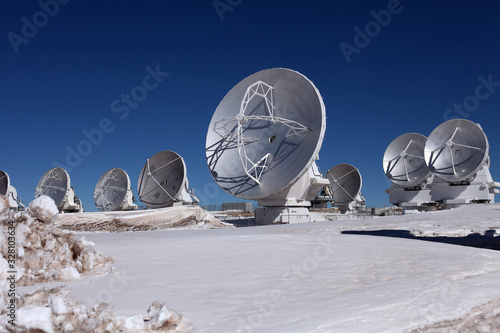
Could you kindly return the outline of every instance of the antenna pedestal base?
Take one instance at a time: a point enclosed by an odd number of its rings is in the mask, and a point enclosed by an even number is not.
[[[258,201],[258,205],[264,207],[311,207],[312,203],[311,202],[317,198],[321,189],[329,184],[329,180],[322,177],[315,162],[308,168],[310,169],[300,177],[297,182],[274,195],[265,198]]]
[[[7,196],[9,202],[10,208],[10,210],[15,211],[22,211],[24,210],[24,206],[17,198],[17,191],[13,186],[9,186],[9,190]]]
[[[446,182],[436,177],[432,184],[432,200],[444,204],[458,204],[481,203],[494,203],[495,191],[496,187],[489,170],[489,166],[484,165],[478,172],[476,176],[470,184],[457,185]]]
[[[268,207],[264,208],[257,208],[255,211],[255,221],[256,225],[282,224],[297,223],[303,223],[310,222],[314,221],[314,214],[310,213],[308,208],[304,207]]]
[[[82,204],[80,200],[75,194],[73,188],[71,187],[72,188],[68,189],[66,193],[67,193],[65,198],[58,208],[60,212],[67,213],[84,212]]]
[[[337,206],[337,207],[343,215],[349,212],[357,212],[364,211],[366,210],[365,203],[365,198],[360,194],[358,194],[354,199],[353,201],[347,204],[336,205],[334,201],[331,205]]]
[[[139,206],[133,203],[133,194],[131,188],[127,189],[127,194],[124,199],[120,206],[120,209],[118,209],[124,211],[131,210],[137,210]]]
[[[181,205],[190,205],[197,204],[200,202],[199,201],[194,195],[191,191],[188,191],[186,185],[182,190],[180,194],[176,197],[176,202],[175,200],[174,206]]]
[[[434,201],[432,200],[431,189],[429,185],[432,181],[432,175],[427,184],[422,187],[423,188],[410,189],[399,186],[393,183],[390,188],[385,191],[389,194],[389,202],[394,205],[408,209],[415,208],[423,206],[430,204],[434,204]]]
[[[303,223],[315,221],[315,214],[309,211],[309,207],[312,207],[312,201],[316,199],[320,190],[329,184],[329,180],[322,177],[315,162],[309,167],[308,172],[304,173],[295,184],[272,196],[258,201],[258,205],[266,208],[259,208],[255,210],[256,225],[299,223]]]

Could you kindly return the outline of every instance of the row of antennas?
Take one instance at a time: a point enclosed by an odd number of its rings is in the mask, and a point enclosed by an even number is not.
[[[183,158],[173,151],[162,151],[147,159],[141,171],[138,182],[139,199],[149,208],[161,208],[175,205],[199,203],[199,201],[194,194],[193,190],[189,190],[186,168]],[[138,205],[135,204],[129,176],[122,168],[112,168],[104,173],[99,179],[94,190],[94,203],[100,211],[125,211],[138,209]],[[60,212],[70,213],[75,212],[83,212],[83,205],[71,185],[70,177],[67,171],[58,166],[47,171],[40,180],[36,188],[35,197],[46,195],[53,199]],[[14,187],[10,186],[10,181],[6,172],[0,170],[0,194],[7,195],[12,210],[19,210],[23,206],[17,198],[17,193]]]
[[[391,142],[384,153],[383,166],[386,176],[393,183],[387,191],[390,203],[395,205],[418,210],[426,206],[463,204],[464,203],[493,203],[495,194],[499,193],[498,188],[500,184],[493,181],[490,171],[489,144],[486,136],[480,125],[465,119],[453,119],[443,123],[433,130],[427,139],[423,134],[409,133],[400,136]]]

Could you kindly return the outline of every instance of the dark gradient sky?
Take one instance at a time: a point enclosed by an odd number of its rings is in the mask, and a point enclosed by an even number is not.
[[[338,163],[350,163],[359,168],[363,177],[363,192],[368,206],[388,204],[388,196],[383,192],[390,185],[382,169],[382,158],[387,145],[400,134],[415,132],[427,135],[447,117],[463,117],[481,124],[490,142],[491,172],[495,180],[500,179],[500,114],[500,3],[493,1],[366,1],[218,1],[231,9],[219,14],[211,1],[70,1],[55,10],[54,1],[3,1],[0,5],[0,56],[1,91],[0,106],[3,140],[0,169],[8,172],[25,205],[33,199],[36,185],[43,174],[55,163],[67,165],[67,148],[74,149],[86,138],[82,131],[94,131],[104,119],[109,133],[104,133],[79,161],[73,160],[70,174],[75,191],[88,211],[95,211],[93,189],[101,174],[113,167],[121,167],[129,173],[135,194],[139,173],[146,159],[161,150],[174,150],[185,158],[190,183],[205,204],[237,200],[218,188],[209,173],[205,158],[205,137],[212,114],[226,93],[243,78],[262,69],[284,67],[299,71],[313,81],[323,96],[327,114],[327,129],[318,164],[324,172]],[[138,103],[121,101],[121,96],[140,92],[148,67],[170,73],[146,82],[151,89]],[[453,111],[453,105],[474,100],[480,76],[498,83],[480,91],[485,97],[460,115]],[[356,27],[364,31],[368,24],[370,40],[357,40],[359,46],[348,62],[339,45],[345,43],[355,46]],[[379,13],[389,7],[394,13],[382,25],[374,24],[373,12]],[[53,17],[43,14],[41,4],[47,3]],[[35,21],[39,26],[35,32],[28,27]]]

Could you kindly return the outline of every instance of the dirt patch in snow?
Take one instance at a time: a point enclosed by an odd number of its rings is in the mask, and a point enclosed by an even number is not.
[[[421,332],[432,333],[447,333],[451,332],[472,333],[500,332],[500,299],[475,308],[468,314],[464,317],[458,319],[439,322],[434,324],[430,325],[411,331],[411,333],[417,333]]]
[[[102,232],[145,231],[171,229],[202,229],[231,228],[235,226],[222,222],[206,211],[197,206],[182,206],[153,210],[122,212],[83,213],[69,214],[60,214],[55,223],[60,228],[67,230],[82,232]]]

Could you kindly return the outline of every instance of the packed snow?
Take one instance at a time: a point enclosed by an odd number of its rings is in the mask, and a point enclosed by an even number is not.
[[[21,296],[18,300],[21,306],[17,314],[16,324],[3,326],[11,332],[44,332],[48,333],[59,332],[166,332],[187,332],[191,330],[190,325],[182,321],[182,315],[169,308],[164,303],[153,302],[148,309],[147,318],[139,315],[125,317],[117,315],[112,305],[103,301],[91,307],[87,307],[70,295],[70,290],[66,287],[57,287],[53,288],[38,289],[30,293]]]
[[[189,230],[185,229],[108,233],[84,233],[86,241],[95,243],[92,249],[113,258],[113,274],[82,274],[78,280],[37,284],[33,287],[20,287],[18,292],[31,301],[28,315],[38,319],[30,322],[50,323],[55,331],[145,331],[160,330],[182,332],[287,332],[497,332],[500,324],[500,252],[492,250],[500,248],[500,205],[468,205],[451,210],[381,218],[254,227]],[[50,307],[50,322],[47,312]]]

